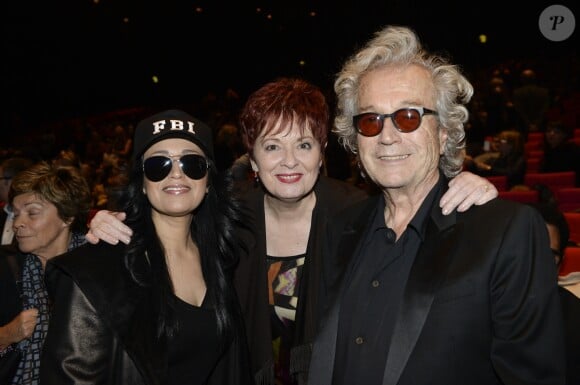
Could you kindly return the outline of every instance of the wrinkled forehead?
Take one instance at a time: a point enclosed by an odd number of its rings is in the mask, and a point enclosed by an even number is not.
[[[46,200],[43,196],[35,192],[29,191],[31,192],[25,192],[14,196],[12,204],[14,209],[23,209],[28,206],[35,205],[40,205],[53,204]]]
[[[383,112],[391,112],[395,109],[412,105],[421,106],[434,107],[433,102],[435,98],[435,87],[429,71],[424,67],[417,65],[398,65],[381,66],[368,72],[361,77],[358,92],[358,103],[361,110],[379,109]]]

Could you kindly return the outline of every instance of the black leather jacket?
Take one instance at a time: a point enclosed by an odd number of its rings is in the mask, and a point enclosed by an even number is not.
[[[48,333],[44,346],[41,363],[41,381],[42,385],[91,384],[124,385],[154,385],[167,383],[167,349],[156,340],[155,316],[149,303],[150,291],[133,283],[123,265],[124,245],[111,246],[102,242],[98,245],[85,245],[69,253],[50,260],[46,268],[46,281],[50,297],[55,299]],[[241,343],[234,342],[223,356],[207,384],[239,385],[251,383],[245,348],[245,336],[242,336]]]

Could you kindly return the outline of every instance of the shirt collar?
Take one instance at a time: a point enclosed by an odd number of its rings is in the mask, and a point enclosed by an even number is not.
[[[426,198],[425,198],[417,212],[409,223],[408,227],[414,230],[421,239],[423,241],[424,240],[429,216],[433,205],[442,187],[441,183],[443,176],[440,174],[439,182],[431,189]],[[380,199],[379,200],[373,215],[371,225],[371,231],[373,232],[386,227],[383,214],[385,209],[386,203],[384,198]]]

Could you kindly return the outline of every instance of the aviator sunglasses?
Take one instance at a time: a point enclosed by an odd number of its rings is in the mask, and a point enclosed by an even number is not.
[[[205,157],[195,154],[187,154],[175,159],[178,157],[158,156],[153,156],[144,160],[143,167],[144,174],[150,181],[157,182],[162,180],[168,176],[173,166],[173,162],[177,161],[182,172],[188,177],[195,180],[202,179],[207,173],[209,165]]]
[[[357,115],[353,117],[353,124],[356,129],[361,135],[369,137],[376,136],[383,130],[385,118],[390,118],[393,124],[398,131],[405,133],[409,133],[414,131],[420,126],[423,115],[439,115],[436,111],[421,107],[413,107],[409,108],[402,108],[390,114],[364,113]]]

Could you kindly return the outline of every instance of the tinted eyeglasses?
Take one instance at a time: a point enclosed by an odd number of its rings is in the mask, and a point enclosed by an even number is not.
[[[177,157],[159,156],[153,156],[144,160],[143,167],[144,174],[150,181],[157,182],[162,180],[168,176],[171,171],[174,161],[177,161],[183,173],[188,177],[195,180],[202,179],[207,173],[209,165],[205,157],[195,154],[187,154],[175,159]]]
[[[369,137],[378,135],[383,130],[385,118],[390,118],[393,124],[398,131],[405,133],[409,133],[414,131],[420,126],[423,115],[439,115],[436,111],[421,107],[414,107],[410,108],[402,108],[390,114],[364,113],[357,115],[353,117],[353,124],[359,134]]]

